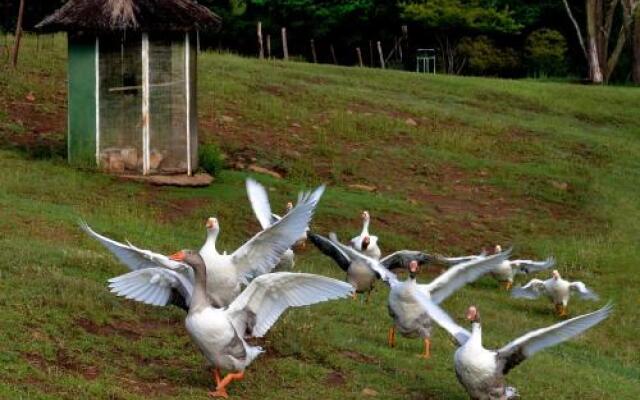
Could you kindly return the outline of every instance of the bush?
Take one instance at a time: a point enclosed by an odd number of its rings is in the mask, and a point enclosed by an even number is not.
[[[486,36],[482,35],[475,38],[466,37],[461,40],[457,47],[457,51],[458,55],[466,59],[466,63],[465,72],[477,75],[495,75],[506,76],[513,75],[520,68],[520,59],[516,51],[511,48],[500,48],[495,45],[493,41]]]
[[[199,163],[200,167],[208,173],[213,176],[217,176],[224,167],[224,157],[222,152],[217,145],[213,144],[203,144],[199,146],[198,155],[199,153]]]
[[[531,33],[526,40],[525,51],[525,55],[530,72],[535,76],[565,76],[567,69],[566,55],[567,49],[567,43],[565,38],[560,32],[549,29],[540,29]]]

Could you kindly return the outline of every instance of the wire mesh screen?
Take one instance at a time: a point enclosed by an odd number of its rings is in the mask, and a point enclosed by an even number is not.
[[[142,137],[141,133],[142,123],[141,113],[142,101],[141,35],[124,34],[123,35],[101,36],[99,40],[99,136],[99,159],[100,167],[112,173],[138,172],[142,170]]]
[[[189,64],[190,96],[190,145],[191,155],[190,153],[192,172],[198,169],[198,135],[197,100],[197,58],[198,54],[197,43],[197,33],[191,33],[189,40],[190,44],[189,49],[190,60]]]
[[[149,98],[150,110],[149,161],[150,173],[187,173],[187,113],[186,90],[185,43],[184,35],[169,38],[167,34],[149,34],[149,59],[150,91]]]

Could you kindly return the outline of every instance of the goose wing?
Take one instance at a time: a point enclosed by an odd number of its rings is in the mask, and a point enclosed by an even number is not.
[[[517,298],[535,299],[539,297],[546,290],[545,285],[545,281],[538,279],[531,279],[525,286],[513,288],[511,293],[512,297]]]
[[[137,270],[109,279],[109,287],[112,293],[125,298],[151,305],[160,306],[165,306],[169,304],[173,301],[186,307],[190,304],[193,291],[193,277],[177,271],[160,267],[153,267]],[[176,293],[182,299],[175,299]]]
[[[393,253],[381,259],[380,262],[384,267],[390,270],[400,268],[407,269],[411,261],[415,260],[421,265],[430,263],[434,261],[435,257],[429,254],[419,251],[404,250],[400,250]]]
[[[555,257],[550,257],[543,261],[523,260],[514,260],[510,261],[511,266],[517,273],[521,273],[526,274],[537,272],[551,268],[555,265]]]
[[[97,240],[114,255],[120,262],[124,264],[132,271],[148,268],[157,267],[164,267],[177,270],[181,270],[190,269],[187,265],[182,263],[171,260],[167,257],[161,254],[138,248],[130,243],[124,244],[111,239],[92,230],[83,220],[80,227],[88,234]]]
[[[333,299],[348,297],[354,290],[350,284],[331,278],[318,275],[303,273],[278,272],[262,275],[252,281],[249,285],[230,305],[227,311],[231,318],[238,332],[247,332],[248,329],[254,337],[263,337],[285,310],[290,307],[297,307],[309,305]]]
[[[526,359],[542,349],[558,344],[571,338],[583,332],[604,320],[608,317],[612,310],[613,306],[609,303],[601,309],[591,313],[582,315],[553,325],[548,327],[533,331],[513,341],[497,351],[497,357],[502,367],[502,372],[505,374]]]
[[[436,303],[440,303],[458,289],[466,284],[474,281],[483,275],[491,271],[497,265],[508,258],[511,253],[511,248],[505,251],[486,257],[478,258],[462,263],[457,264],[443,273],[430,283],[425,285],[419,285],[420,290],[424,291],[429,293],[431,299]]]
[[[463,256],[455,257],[445,257],[441,255],[436,255],[436,261],[443,264],[451,266],[464,262],[468,262],[477,259],[481,258],[486,257],[487,253],[484,249],[480,254],[474,255]]]
[[[570,283],[570,290],[577,292],[582,299],[591,300],[598,300],[599,296],[585,285],[584,283],[579,281],[575,281]]]
[[[347,271],[351,263],[351,260],[348,255],[329,239],[320,235],[316,234],[312,232],[308,232],[308,237],[311,242],[324,254],[332,258],[336,263],[342,270]]]
[[[420,291],[416,291],[415,297],[432,320],[436,322],[439,326],[447,331],[457,343],[460,346],[464,345],[471,335],[471,333],[459,325],[436,303],[425,294]]]
[[[278,263],[287,249],[293,246],[296,241],[305,233],[317,205],[326,187],[321,186],[312,192],[301,194],[297,205],[279,221],[267,227],[235,251],[232,255],[232,261],[235,266],[239,275],[247,280],[272,270]]]
[[[247,194],[251,204],[253,211],[263,230],[268,228],[271,224],[275,222],[271,209],[267,191],[266,191],[265,187],[252,178],[248,178],[246,181],[246,186]]]
[[[350,258],[352,262],[357,261],[366,265],[374,271],[378,277],[384,281],[392,287],[399,283],[399,282],[395,274],[383,266],[379,261],[367,256],[351,247],[345,245],[340,242],[336,234],[332,232],[329,234],[329,238],[334,245],[336,246]]]

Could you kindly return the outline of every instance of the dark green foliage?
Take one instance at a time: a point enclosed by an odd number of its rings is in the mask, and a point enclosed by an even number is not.
[[[485,35],[482,35],[475,38],[466,37],[461,40],[458,46],[458,54],[466,60],[464,72],[477,75],[503,75],[507,76],[512,75],[517,71],[520,66],[520,57],[514,49],[497,47],[494,42]]]
[[[200,167],[208,173],[213,176],[217,176],[224,167],[224,159],[223,154],[219,147],[214,144],[210,143],[208,144],[203,144],[199,146],[199,163]]]
[[[563,76],[567,70],[567,62],[566,60],[567,46],[566,40],[560,32],[546,28],[537,30],[531,33],[526,40],[525,55],[530,70],[536,76]]]

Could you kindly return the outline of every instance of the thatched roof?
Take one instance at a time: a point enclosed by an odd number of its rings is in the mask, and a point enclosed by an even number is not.
[[[116,31],[128,30],[141,31],[183,31],[217,29],[221,24],[221,18],[205,7],[192,0],[69,0],[65,5],[39,23],[36,28],[48,31]]]

